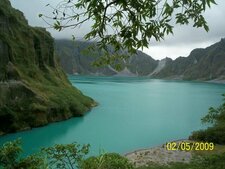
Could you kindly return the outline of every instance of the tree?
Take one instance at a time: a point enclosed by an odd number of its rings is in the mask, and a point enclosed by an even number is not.
[[[107,154],[102,154],[99,156],[94,156],[90,157],[82,162],[81,167],[81,169],[134,169],[134,168],[127,158],[120,155],[116,153],[105,153]]]
[[[76,143],[67,144],[63,145],[61,144],[57,144],[51,147],[45,148],[44,147],[40,153],[34,154],[28,156],[24,158],[21,158],[22,149],[21,146],[21,141],[22,140],[18,139],[16,140],[7,142],[0,147],[0,169],[2,168],[7,169],[25,169],[29,168],[30,169],[53,169],[58,168],[71,169],[80,168],[80,164],[84,159],[85,155],[87,155],[89,151],[89,145],[82,145],[82,146]]]
[[[22,150],[21,145],[21,140],[17,139],[17,140],[9,142],[7,142],[1,147],[0,148],[0,168],[9,169],[20,169],[24,168],[34,169],[38,169],[42,168],[43,169],[47,169],[47,166],[44,157],[39,154],[34,154],[26,157],[26,158],[20,158]]]
[[[74,168],[83,169],[133,169],[133,167],[126,158],[118,154],[114,153],[110,153],[102,154],[96,157],[94,156],[85,159],[85,156],[88,154],[90,145],[89,144],[85,145],[81,145],[76,143],[66,144],[65,145],[61,144],[57,144],[51,147],[46,148],[42,148],[42,151],[37,154],[33,154],[28,156],[24,158],[21,158],[21,154],[22,150],[21,145],[21,140],[18,139],[13,141],[5,143],[0,149],[0,168],[9,169],[53,169],[57,168],[64,169],[76,169]]]
[[[204,117],[202,119],[202,123],[210,123],[214,125],[214,126],[217,125],[224,124],[225,122],[225,102],[217,108],[210,107],[209,110],[208,114]],[[225,101],[225,94],[223,94],[224,99]]]
[[[84,145],[82,146],[76,143],[72,143],[70,144],[64,144],[66,145],[58,144],[54,145],[53,147],[45,148],[42,149],[42,152],[46,155],[49,166],[49,168],[53,168],[51,169],[58,168],[73,169],[78,168],[85,155],[87,155],[89,151],[89,146],[91,145]]]
[[[211,126],[204,130],[196,131],[191,134],[190,139],[217,143],[218,144],[225,144],[225,102],[223,102],[224,103],[217,108],[210,107],[209,110],[208,114],[204,117],[202,118],[202,122],[211,124]],[[223,96],[225,101],[225,93]]]
[[[112,45],[116,52],[122,49],[127,49],[129,53],[135,53],[138,48],[148,47],[151,39],[153,38],[157,41],[162,40],[167,35],[173,33],[173,23],[184,25],[184,24],[188,24],[193,21],[193,27],[202,27],[207,31],[209,31],[206,20],[203,16],[204,11],[208,8],[210,8],[212,4],[216,4],[215,0],[63,0],[55,7],[48,4],[53,10],[53,16],[51,17],[39,14],[45,21],[56,29],[60,31],[66,28],[71,27],[75,28],[80,26],[87,21],[92,21],[91,31],[85,35],[84,39],[89,40],[93,39],[98,41],[98,47],[108,53],[108,45]],[[54,19],[53,23],[46,19]]]

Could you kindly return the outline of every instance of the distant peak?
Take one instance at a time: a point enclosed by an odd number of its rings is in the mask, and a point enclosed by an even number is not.
[[[225,38],[221,38],[221,42],[225,43]]]

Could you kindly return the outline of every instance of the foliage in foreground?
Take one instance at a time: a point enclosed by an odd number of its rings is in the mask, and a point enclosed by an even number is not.
[[[64,145],[61,144],[58,144],[52,147],[42,149],[43,153],[47,155],[46,156],[48,163],[49,167],[52,168],[56,167],[59,168],[70,168],[72,169],[76,167],[80,168],[79,167],[80,163],[81,163],[85,156],[86,155],[88,154],[89,150],[89,145],[84,145],[82,146],[78,144],[74,143],[70,144]]]
[[[91,157],[87,159],[84,161],[83,162],[81,166],[81,169],[133,169],[134,167],[129,163],[128,159],[125,158],[118,154],[114,153],[110,153],[106,154],[103,154],[97,157]]]
[[[76,169],[74,168],[82,169],[135,169],[135,167],[124,157],[118,154],[114,153],[110,153],[102,154],[98,156],[94,156],[87,158],[85,158],[89,151],[89,145],[80,145],[75,143],[64,145],[56,145],[52,147],[42,149],[41,153],[28,156],[29,157],[21,158],[21,152],[22,152],[20,139],[14,141],[5,143],[0,149],[0,169],[53,169],[57,168],[64,169]],[[149,166],[145,166],[137,168],[138,169],[225,169],[225,152],[220,154],[215,154],[200,156],[196,156],[191,162],[187,164],[183,163],[171,163],[170,165],[164,166],[156,164],[149,164]]]
[[[0,169],[4,168],[5,169],[53,169],[57,168],[64,169],[76,169],[74,168],[83,169],[133,169],[133,167],[126,158],[118,154],[114,153],[103,154],[99,156],[95,157],[90,157],[86,159],[85,158],[89,151],[89,145],[84,145],[82,146],[76,143],[69,144],[65,145],[58,144],[52,147],[42,149],[41,153],[29,156],[25,158],[20,158],[22,150],[21,145],[21,140],[16,140],[14,141],[5,143],[0,149]]]
[[[21,142],[20,140],[16,140],[14,141],[5,143],[0,149],[0,169],[4,168],[5,169],[38,169],[42,168],[43,169],[47,168],[47,166],[45,160],[42,155],[38,154],[31,155],[26,157],[27,158],[22,158],[20,157],[22,150],[21,146]]]

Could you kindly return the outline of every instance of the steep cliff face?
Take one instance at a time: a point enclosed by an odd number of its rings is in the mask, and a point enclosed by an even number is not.
[[[16,131],[47,124],[51,122],[67,119],[73,116],[79,116],[90,109],[94,103],[92,99],[83,95],[80,91],[73,87],[67,79],[61,68],[55,60],[54,51],[54,41],[50,34],[43,28],[34,28],[29,26],[22,12],[12,8],[10,2],[7,0],[1,0],[0,3],[0,134]]]
[[[100,50],[95,50],[92,52],[86,52],[88,47],[93,45],[95,43],[93,42],[89,42],[77,41],[73,42],[69,40],[56,40],[55,42],[57,55],[59,58],[62,66],[65,71],[70,74],[76,73],[80,74],[103,75],[110,76],[114,75],[141,76],[145,76],[152,72],[156,67],[158,63],[159,62],[155,60],[146,54],[140,51],[137,51],[137,54],[130,56],[130,58],[123,62],[121,66],[122,66],[122,70],[123,71],[119,72],[112,67],[114,66],[109,66],[101,67],[97,68],[92,66],[92,63],[101,56],[103,55]],[[124,50],[123,53],[125,53]]]
[[[180,57],[173,61],[169,63],[159,72],[155,74],[154,73],[154,77],[163,78],[178,78],[188,80],[201,80],[205,81],[206,80],[221,79],[225,79],[225,39],[221,39],[221,41],[214,44],[204,49],[194,49],[190,54],[188,57]]]
[[[85,74],[106,75],[113,75],[117,72],[113,70],[106,66],[105,67],[97,68],[93,66],[92,65],[92,64],[98,57],[102,55],[100,51],[96,50],[91,53],[86,49],[95,43],[88,42],[76,41],[74,42],[70,40],[56,40],[55,43],[56,52],[59,59],[64,70],[69,74]]]

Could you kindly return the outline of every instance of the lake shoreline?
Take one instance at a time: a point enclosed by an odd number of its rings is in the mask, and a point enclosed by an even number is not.
[[[179,81],[194,82],[205,83],[220,84],[225,84],[225,77],[217,78],[219,79],[205,80],[198,79],[192,80],[186,80],[181,78],[183,77],[178,76],[180,77],[175,76],[166,78],[153,78],[149,76],[128,76],[130,75],[124,76],[113,76],[99,75],[95,75],[91,74],[93,75],[86,75],[84,76],[97,77],[109,77],[124,78],[146,78],[154,80],[154,79],[157,80],[164,80]],[[84,75],[74,74],[67,74],[67,76],[82,76]]]
[[[208,83],[220,84],[224,84],[225,86],[225,80],[218,80],[214,79],[216,80],[204,81]]]
[[[45,127],[53,123],[58,123],[63,122],[69,120],[73,118],[77,118],[85,116],[88,112],[90,112],[93,108],[98,106],[99,104],[98,102],[94,101],[91,105],[91,107],[82,115],[71,116],[66,119],[58,120],[54,121],[41,125],[34,127],[26,127],[19,129],[21,130],[17,130],[14,132],[9,132],[5,133],[0,131],[0,139],[3,136],[5,136],[9,134],[14,134],[26,131],[29,131],[33,129],[38,128]]]

